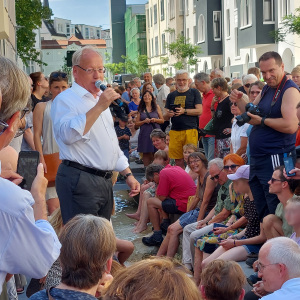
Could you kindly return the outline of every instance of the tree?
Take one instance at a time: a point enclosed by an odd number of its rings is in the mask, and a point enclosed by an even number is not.
[[[187,65],[194,66],[196,65],[198,60],[196,55],[201,53],[201,49],[198,45],[193,45],[188,41],[191,40],[186,38],[182,35],[178,35],[175,41],[171,43],[166,43],[165,46],[173,57],[175,57],[176,61],[172,66],[174,66],[176,70],[181,69],[186,69]],[[163,57],[162,60],[163,63],[168,63],[169,61],[169,57]],[[171,34],[175,32],[175,30],[173,29],[169,29],[165,30]]]
[[[282,21],[282,26],[278,29],[272,32],[271,33],[271,34],[274,38],[276,42],[284,41],[286,37],[289,33],[300,35],[300,8],[297,8],[294,14],[291,14],[284,17]]]
[[[33,30],[40,28],[42,25],[42,19],[50,20],[52,13],[51,9],[43,6],[40,0],[16,0],[15,3],[17,30],[16,29],[17,43],[17,52],[19,56],[22,60],[25,65],[28,65],[28,61],[31,60],[36,62],[40,64],[44,64],[39,58],[39,52],[35,48],[35,40],[36,34]]]

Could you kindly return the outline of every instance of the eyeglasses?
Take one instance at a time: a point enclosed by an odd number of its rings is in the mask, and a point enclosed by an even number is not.
[[[0,135],[4,133],[4,131],[10,126],[5,122],[0,120]]]
[[[280,263],[276,263],[265,265],[261,264],[263,263],[258,262],[257,267],[258,270],[261,274],[265,268],[271,265],[275,265]]]
[[[216,180],[214,179],[218,180],[219,178],[219,176],[223,170],[223,169],[219,172],[220,173],[216,175],[211,177],[210,179],[212,180]]]
[[[259,91],[251,91],[250,94],[254,95],[255,94],[259,94],[261,92]]]
[[[244,85],[245,87],[249,88],[251,84],[249,83],[248,83]]]
[[[189,161],[189,165],[193,165],[198,162],[202,160],[201,159],[197,159],[195,160],[194,160],[190,162]]]
[[[238,166],[239,168],[239,165],[233,164],[232,165],[226,166],[224,166],[225,171],[226,170],[230,170],[228,169],[235,170]]]
[[[233,102],[232,103],[231,101],[230,106],[236,106],[237,108],[237,103]]]
[[[67,74],[63,72],[54,72],[52,73],[51,73],[50,77],[55,78],[60,78],[58,77],[65,78],[67,77]]]
[[[25,115],[29,112],[29,108],[25,107],[27,108],[24,108],[21,112],[20,116],[20,120],[24,118]]]
[[[272,184],[276,181],[281,182],[285,182],[279,179],[273,178],[273,176],[270,180]]]
[[[81,65],[75,65],[86,72],[87,74],[91,74],[96,71],[99,73],[105,73],[106,69],[105,67],[96,69],[91,68],[85,69],[80,66]]]

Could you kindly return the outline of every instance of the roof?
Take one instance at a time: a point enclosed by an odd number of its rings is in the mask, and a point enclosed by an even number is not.
[[[44,49],[65,49],[70,45],[74,43],[79,46],[84,46],[89,45],[93,46],[97,48],[106,48],[106,41],[103,39],[79,39],[75,36],[71,36],[68,40],[42,40],[41,43],[41,48]]]
[[[57,33],[57,31],[56,31],[52,22],[52,21],[47,20],[43,20],[45,25],[47,28],[50,34],[53,36],[67,37],[66,35],[61,33]]]

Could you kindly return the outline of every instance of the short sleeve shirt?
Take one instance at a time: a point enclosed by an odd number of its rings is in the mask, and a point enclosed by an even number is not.
[[[178,92],[177,90],[169,94],[167,98],[165,108],[170,109],[172,104],[180,104],[181,107],[185,109],[195,109],[195,105],[202,104],[202,101],[200,93],[197,89],[190,89],[183,93]],[[194,129],[198,128],[199,120],[199,116],[191,116],[182,114],[181,116],[171,118],[172,126],[172,130],[180,131],[183,130]]]
[[[284,231],[284,236],[289,237],[290,237],[293,231],[293,230],[292,226],[288,225],[288,224],[285,218],[284,212],[284,208],[282,203],[279,203],[277,206],[275,213],[275,215],[281,219],[283,224],[282,227],[283,233]]]
[[[235,205],[236,204],[231,202],[229,190],[229,186],[231,182],[232,181],[228,180],[227,181],[224,185],[220,186],[219,192],[218,193],[217,202],[215,206],[215,215],[219,214],[223,209],[224,208],[229,211],[231,211],[234,207]]]
[[[171,167],[165,168],[160,172],[159,177],[159,182],[156,193],[158,196],[162,196],[176,200],[176,205],[178,209],[183,212],[186,212],[188,198],[195,195],[196,191],[196,186],[193,180],[190,175],[185,172],[181,167],[173,166],[175,167]]]
[[[117,136],[118,137],[123,136],[125,134],[129,136],[131,136],[132,135],[128,127],[123,128],[123,129],[118,126],[115,127],[115,128]],[[119,139],[119,145],[121,150],[124,150],[129,149],[129,140],[125,139],[121,139],[120,141]]]

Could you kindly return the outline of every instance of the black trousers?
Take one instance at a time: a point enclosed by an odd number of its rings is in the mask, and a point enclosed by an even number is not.
[[[91,174],[72,167],[61,164],[59,167],[56,178],[56,188],[60,204],[63,222],[65,224],[73,217],[79,214],[91,214],[97,216],[103,217],[110,220],[113,207],[113,197],[112,180]]]

